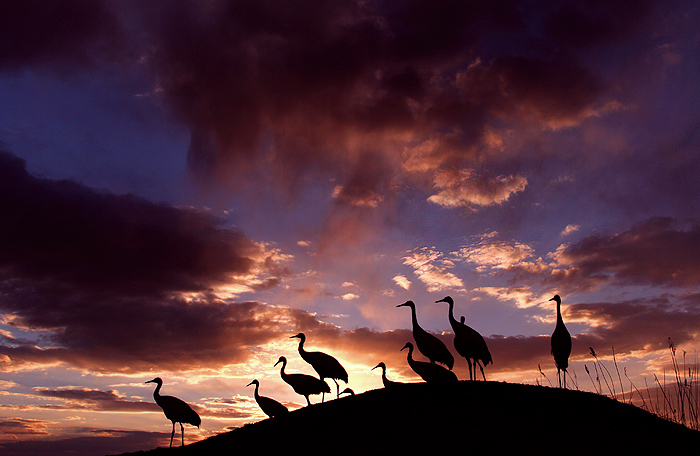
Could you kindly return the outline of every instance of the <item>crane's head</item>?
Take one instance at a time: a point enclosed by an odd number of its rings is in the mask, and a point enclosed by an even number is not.
[[[302,332],[299,333],[295,335],[290,337],[291,338],[298,338],[302,341],[305,341],[305,337],[304,333],[300,333]]]
[[[553,295],[555,296],[548,301],[555,301],[557,304],[561,304],[561,299],[559,295],[557,294],[558,295]]]
[[[155,383],[159,385],[162,385],[163,382],[161,378],[159,377],[157,377],[153,379],[145,382],[146,383]]]
[[[454,303],[453,299],[449,296],[447,296],[442,299],[435,302],[437,303],[441,302],[445,302],[449,304],[453,305]]]
[[[379,363],[374,367],[370,370],[373,370],[377,368],[380,368],[385,369],[386,367],[384,363],[382,362]]]
[[[259,386],[259,383],[257,379],[254,380],[247,385],[245,386],[249,386],[254,384],[258,386]]]
[[[396,307],[409,306],[407,307],[415,308],[415,305],[413,301],[409,300],[402,304],[397,305]]]
[[[287,361],[286,357],[282,356],[278,359],[278,360],[273,367],[276,367],[279,363],[283,363],[284,366],[287,362]]]
[[[411,342],[407,342],[404,346],[400,351],[402,351],[407,348],[409,349],[409,353],[411,351],[413,351],[413,344]]]

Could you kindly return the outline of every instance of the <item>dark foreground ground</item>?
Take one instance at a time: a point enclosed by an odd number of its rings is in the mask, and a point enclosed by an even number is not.
[[[423,383],[410,384],[398,392],[375,390],[303,408],[278,418],[265,420],[179,448],[165,448],[128,454],[145,456],[290,454],[295,455],[435,455],[439,454],[466,455],[619,455],[643,455],[659,453],[683,454],[687,451],[696,452],[700,449],[700,433],[662,419],[634,406],[620,403],[597,394],[536,386],[490,382],[462,382],[448,387],[437,387]]]

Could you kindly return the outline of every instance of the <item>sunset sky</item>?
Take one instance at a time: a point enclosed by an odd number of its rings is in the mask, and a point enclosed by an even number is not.
[[[615,359],[638,386],[670,369],[668,338],[694,363],[700,346],[700,10],[697,1],[458,1],[454,0],[192,1],[25,0],[0,2],[0,450],[4,454],[118,453],[168,445],[171,426],[152,399],[153,377],[164,378],[163,394],[176,395],[194,406],[202,417],[202,429],[185,427],[189,443],[264,418],[247,384],[258,378],[261,392],[295,409],[306,402],[280,379],[275,363],[284,354],[290,372],[314,373],[296,352],[298,331],[307,334],[306,348],[332,354],[349,370],[349,386],[357,392],[381,387],[380,372],[369,370],[382,360],[393,380],[417,381],[400,349],[411,337],[410,309],[395,306],[413,299],[421,325],[453,347],[444,296],[455,298],[455,314],[486,337],[495,363],[485,368],[488,380],[557,384],[548,340],[555,323],[554,293],[561,294],[565,321],[574,339],[570,373],[582,390],[594,390],[583,365],[591,365],[590,345],[606,363]],[[466,361],[456,355],[455,373],[468,379]]]

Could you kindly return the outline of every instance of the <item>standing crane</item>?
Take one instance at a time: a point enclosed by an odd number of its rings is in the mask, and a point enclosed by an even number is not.
[[[405,383],[389,380],[386,375],[386,366],[384,362],[380,362],[380,363],[371,369],[372,370],[378,368],[382,368],[382,382],[384,387],[388,390],[392,390],[401,387]]]
[[[259,381],[256,379],[250,383],[245,386],[255,385],[254,397],[257,403],[262,410],[268,417],[272,418],[283,414],[288,412],[287,407],[275,400],[271,398],[262,396],[259,395]]]
[[[454,364],[454,358],[444,343],[440,339],[424,330],[418,323],[416,314],[416,310],[414,302],[410,300],[402,304],[397,305],[397,307],[405,306],[410,307],[412,314],[412,318],[413,336],[419,351],[433,363],[438,362],[446,365],[451,370]]]
[[[415,373],[419,375],[427,383],[446,383],[457,382],[458,380],[455,374],[451,371],[439,365],[433,363],[429,363],[413,360],[412,356],[414,348],[412,342],[407,342],[401,350],[408,349],[407,360],[409,365]]]
[[[328,378],[332,379],[336,385],[337,389],[337,398],[340,394],[337,380],[341,380],[348,384],[348,374],[341,364],[334,357],[322,352],[307,352],[304,348],[304,344],[306,339],[304,333],[299,333],[289,338],[299,338],[298,352],[303,359],[312,366],[319,376],[321,380]]]
[[[483,337],[474,329],[464,324],[464,317],[458,322],[454,317],[454,301],[449,295],[435,303],[445,302],[449,305],[448,318],[454,333],[454,337],[453,344],[458,353],[468,361],[470,380],[476,379],[476,366],[479,366],[484,380],[485,378],[483,367],[493,362],[489,349]],[[472,360],[474,364],[472,367]]]
[[[553,355],[558,374],[559,386],[566,388],[566,375],[568,367],[568,362],[572,347],[572,342],[571,337],[564,323],[561,312],[561,297],[557,294],[548,301],[555,301],[556,305],[557,317],[555,329],[551,337],[551,354]],[[562,374],[563,376],[563,384],[562,381]]]
[[[180,423],[181,431],[182,446],[184,446],[184,430],[183,423],[199,427],[201,423],[201,419],[197,413],[185,402],[178,398],[171,396],[161,396],[160,392],[163,382],[161,378],[158,377],[144,383],[156,383],[157,387],[154,391],[153,396],[156,404],[160,406],[164,413],[167,419],[171,420],[172,424],[172,429],[170,447],[172,447],[173,439],[175,431],[175,424]]]
[[[282,379],[293,388],[296,393],[304,396],[307,401],[307,405],[311,405],[309,398],[309,395],[316,394],[321,394],[325,392],[330,393],[330,389],[327,383],[320,379],[306,374],[294,373],[296,374],[289,374],[285,373],[287,361],[286,357],[281,356],[275,365],[282,363],[280,374]]]

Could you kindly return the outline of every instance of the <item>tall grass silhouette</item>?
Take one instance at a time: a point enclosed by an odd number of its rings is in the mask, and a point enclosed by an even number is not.
[[[700,430],[700,384],[698,380],[699,370],[697,354],[693,363],[689,364],[686,350],[679,351],[669,336],[668,345],[673,371],[668,373],[663,369],[660,379],[656,373],[653,374],[653,382],[651,386],[645,376],[644,381],[644,386],[641,390],[627,375],[627,369],[623,368],[622,373],[612,346],[612,370],[598,357],[593,347],[588,347],[593,360],[591,368],[585,363],[584,367],[595,393],[606,396],[624,403],[635,405],[665,419],[685,426],[694,430]]]

